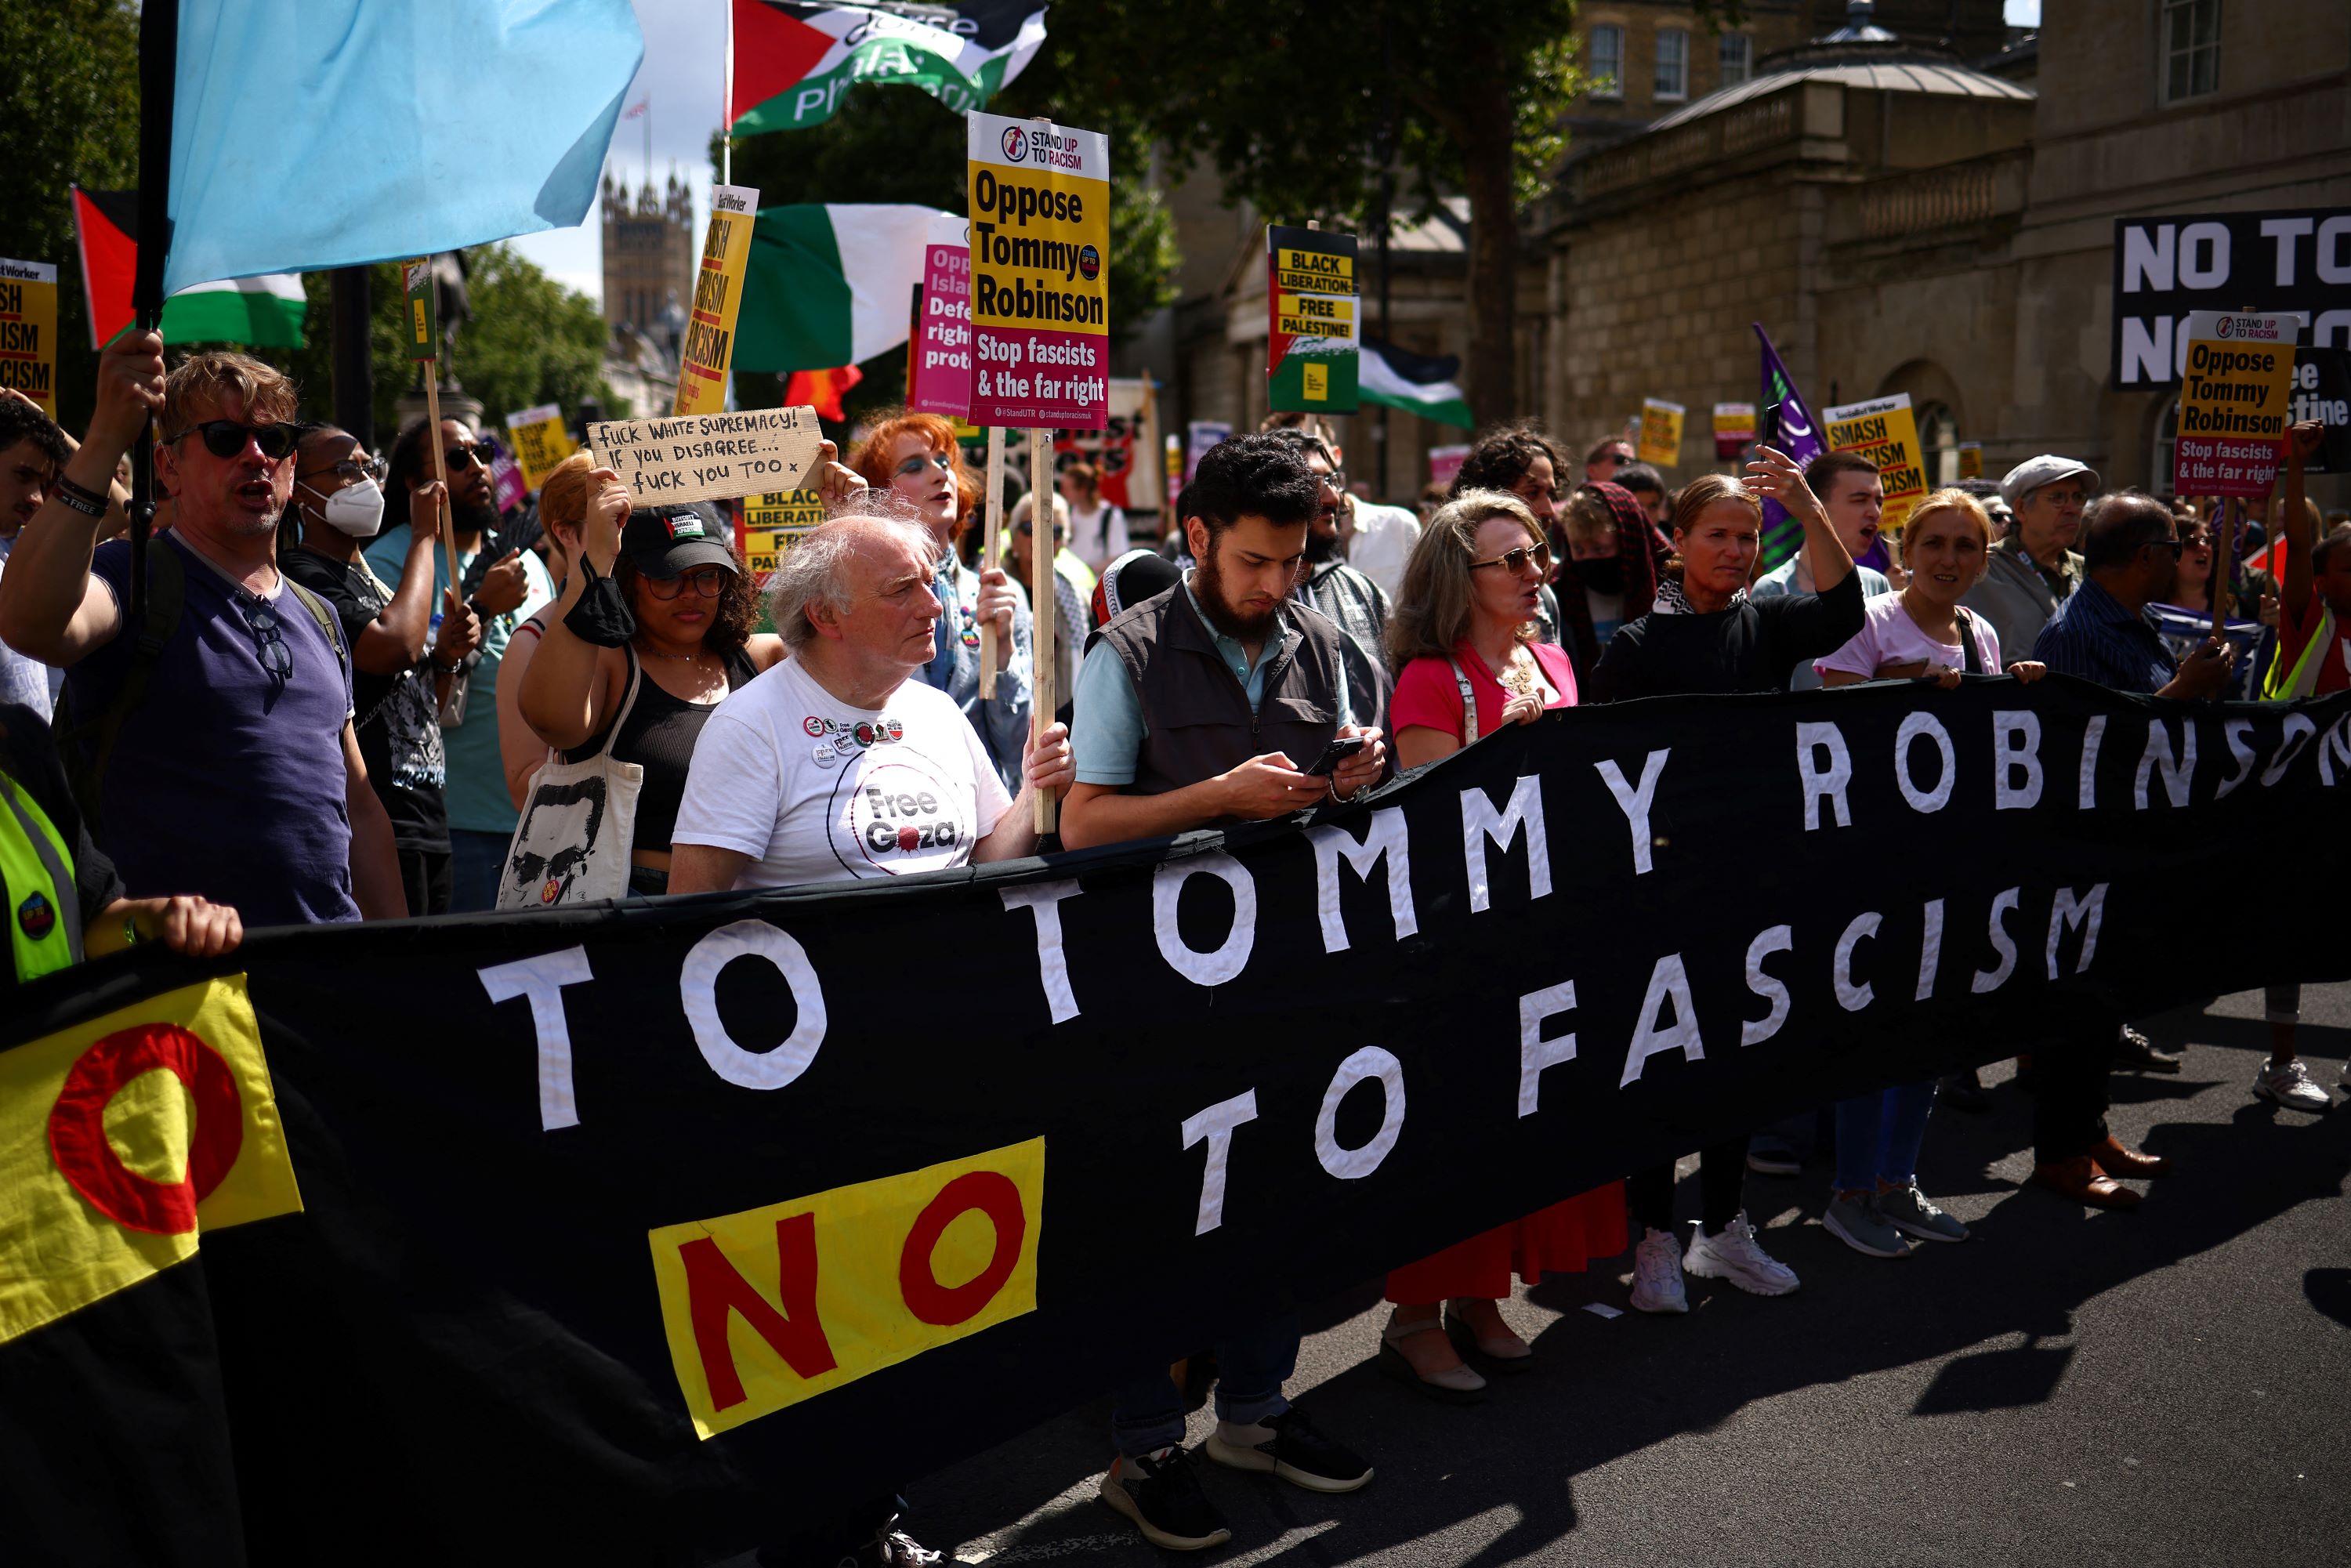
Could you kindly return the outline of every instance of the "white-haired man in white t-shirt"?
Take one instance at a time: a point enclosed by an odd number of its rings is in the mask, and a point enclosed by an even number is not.
[[[1009,799],[970,725],[952,700],[912,676],[934,657],[935,544],[918,524],[873,514],[842,517],[811,532],[789,552],[770,588],[770,613],[790,655],[725,700],[709,718],[696,745],[673,841],[672,894],[882,877],[1019,857],[1035,850],[1033,793],[1067,788],[1075,773],[1066,727],[1049,727],[1024,757],[1021,795]]]

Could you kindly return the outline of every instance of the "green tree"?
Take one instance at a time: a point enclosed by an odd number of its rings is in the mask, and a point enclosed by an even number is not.
[[[1515,286],[1520,259],[1519,210],[1537,196],[1565,146],[1559,121],[1578,82],[1571,59],[1572,0],[1386,0],[1339,11],[1303,0],[1093,0],[1081,22],[1056,34],[1033,70],[1062,87],[1071,120],[1116,111],[1166,151],[1179,170],[1205,157],[1220,174],[1228,200],[1248,199],[1270,217],[1364,223],[1377,206],[1383,146],[1405,182],[1403,211],[1427,211],[1444,192],[1460,192],[1470,203],[1468,399],[1482,421],[1504,420],[1515,413]]]
[[[69,185],[102,190],[131,188],[136,179],[138,128],[138,6],[132,0],[37,0],[34,3],[0,5],[0,61],[5,61],[9,92],[7,110],[0,119],[0,256],[54,264],[58,267],[57,413],[61,423],[77,433],[87,423],[95,391],[86,297],[79,282]]]
[[[868,83],[851,89],[833,117],[820,126],[742,139],[732,149],[734,183],[758,189],[762,206],[822,203],[914,204],[958,213],[967,210],[967,121],[927,95],[911,88]],[[1107,259],[1110,322],[1113,340],[1123,339],[1174,298],[1174,274],[1180,263],[1169,215],[1147,180],[1144,147],[1130,120],[1091,105],[1092,118],[1070,120],[1113,137],[1111,238]],[[990,105],[991,112],[1019,115],[1057,112],[1064,97],[1059,71],[1042,58]],[[862,364],[865,379],[843,401],[849,417],[902,402],[905,394],[904,354],[895,350]],[[737,400],[749,407],[780,402],[782,388],[763,377],[745,376],[737,384]],[[711,150],[714,177],[720,166],[716,138]]]

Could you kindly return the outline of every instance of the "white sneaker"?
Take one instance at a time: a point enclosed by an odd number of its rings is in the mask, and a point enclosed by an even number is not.
[[[2322,1113],[2333,1108],[2332,1098],[2325,1089],[2311,1080],[2305,1065],[2299,1059],[2283,1064],[2266,1064],[2257,1071],[2252,1087],[2254,1093],[2292,1110]]]
[[[1649,1227],[1636,1247],[1635,1278],[1629,1303],[1637,1311],[1655,1313],[1685,1313],[1688,1311],[1683,1274],[1682,1251],[1674,1235]]]
[[[1794,1271],[1770,1257],[1756,1241],[1754,1229],[1743,1209],[1719,1235],[1708,1236],[1700,1225],[1682,1262],[1687,1271],[1703,1278],[1723,1279],[1751,1293],[1771,1296],[1785,1295],[1798,1289],[1800,1281]]]

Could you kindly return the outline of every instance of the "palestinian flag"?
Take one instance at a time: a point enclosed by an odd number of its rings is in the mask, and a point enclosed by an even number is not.
[[[307,300],[300,274],[282,273],[195,285],[167,298],[161,324],[166,344],[224,342],[252,346],[300,347]],[[95,192],[75,186],[73,195],[81,270],[89,313],[93,349],[100,348],[131,326],[135,316],[132,301],[138,251],[137,193]]]
[[[1045,6],[1035,0],[962,0],[951,5],[923,7],[938,20],[918,20],[893,9],[793,0],[732,0],[732,57],[728,72],[726,117],[734,136],[810,127],[830,120],[849,88],[864,81],[917,86],[961,114],[979,110],[1026,67],[1045,40]]]
[[[1410,352],[1368,338],[1361,343],[1358,371],[1360,400],[1405,411],[1435,422],[1472,430],[1476,423],[1456,378],[1459,371],[1458,356],[1429,357]]]
[[[904,346],[910,335],[908,299],[923,277],[926,238],[933,220],[949,215],[924,206],[906,204],[806,204],[762,208],[756,215],[732,361],[736,371],[817,371],[854,364]]]

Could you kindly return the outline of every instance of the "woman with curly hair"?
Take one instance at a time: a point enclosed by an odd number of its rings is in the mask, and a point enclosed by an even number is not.
[[[965,518],[977,507],[981,486],[967,472],[951,422],[937,414],[896,410],[882,414],[852,453],[847,465],[872,488],[888,493],[912,509],[936,539],[940,568],[932,587],[944,610],[935,632],[935,657],[914,678],[948,695],[967,716],[1009,793],[1019,790],[1032,702],[1031,619],[1029,606],[997,562],[967,566],[954,548]],[[999,670],[993,698],[979,695],[983,626],[997,627]]]
[[[537,735],[568,761],[590,758],[610,743],[614,758],[643,768],[632,836],[630,892],[653,896],[667,891],[672,836],[695,742],[711,712],[724,697],[785,657],[780,637],[753,632],[758,611],[755,587],[726,543],[730,531],[716,507],[673,505],[633,513],[627,490],[611,469],[587,474],[581,527],[562,594],[543,618],[544,636],[524,672],[518,712]]]

